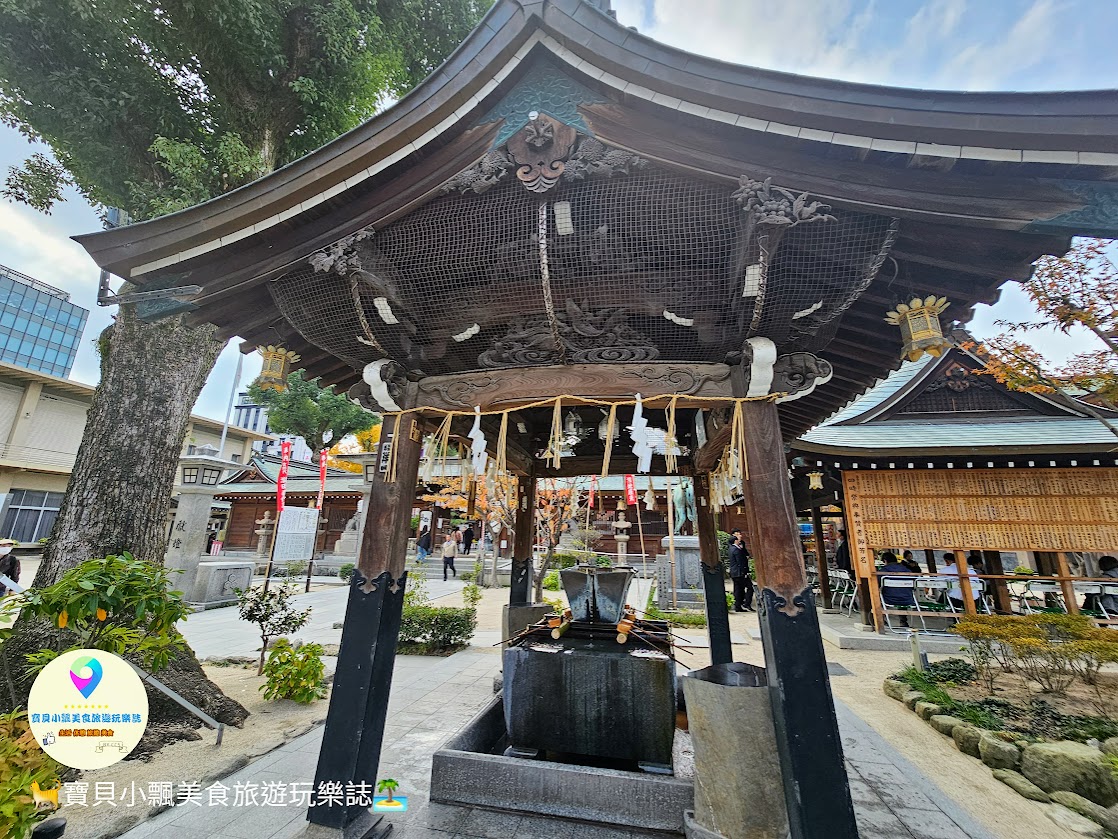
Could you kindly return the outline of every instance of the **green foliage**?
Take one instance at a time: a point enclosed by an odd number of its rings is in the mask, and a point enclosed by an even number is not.
[[[668,612],[660,610],[656,604],[655,594],[657,589],[653,586],[650,590],[645,612],[645,616],[650,619],[667,621],[672,625],[698,627],[707,625],[705,613],[687,609],[680,609]]]
[[[412,532],[418,532],[420,525],[421,517],[417,515],[411,517],[410,522],[410,527]]]
[[[1068,740],[1083,742],[1093,739],[1102,741],[1118,735],[1118,721],[1100,717],[1061,714],[1041,697],[1033,697],[1025,707],[995,698],[986,698],[979,703],[1007,721],[1006,729],[1024,734],[1031,739]]]
[[[355,570],[355,563],[343,563],[338,570],[338,577],[346,581],[350,581]]]
[[[147,4],[116,0],[77,4],[52,0],[3,0],[0,4],[0,121],[49,145],[58,164],[33,158],[10,175],[2,194],[48,210],[70,180],[94,203],[125,208],[137,219],[181,208],[237,187],[320,146],[372,116],[388,97],[398,97],[437,66],[459,43],[488,5],[484,0],[385,3],[368,0],[332,0],[297,5],[281,0],[202,0],[190,3]]]
[[[568,552],[556,551],[553,557],[553,566],[557,569],[562,569],[576,566],[579,562],[578,554]]]
[[[976,669],[971,663],[961,658],[954,657],[943,660],[929,663],[923,672],[927,679],[936,683],[967,684],[974,681],[977,677]]]
[[[728,611],[733,611],[735,607],[734,597],[731,592],[726,592],[726,603]]]
[[[477,579],[477,574],[476,570],[469,570],[461,572],[457,577],[464,582],[471,583]]]
[[[471,608],[420,606],[404,605],[399,640],[401,646],[418,645],[424,653],[434,653],[467,645],[477,625],[476,611]]]
[[[263,672],[265,653],[270,639],[294,632],[304,626],[309,619],[311,608],[299,612],[291,602],[295,589],[285,584],[271,587],[266,591],[261,586],[237,591],[240,617],[258,627],[262,645],[258,673]]]
[[[542,602],[551,608],[551,610],[558,613],[562,613],[566,607],[565,606],[561,598],[553,598],[543,597]]]
[[[483,595],[479,586],[472,582],[463,587],[463,599],[467,608],[475,610],[481,601]]]
[[[595,564],[599,567],[612,567],[614,560],[613,558],[605,555],[597,555],[595,558]]]
[[[38,784],[41,789],[57,788],[60,773],[65,769],[43,752],[30,729],[25,712],[19,711],[0,716],[0,835],[12,839],[26,839],[35,824],[52,814],[37,811],[31,789],[32,782]]]
[[[421,574],[411,574],[407,579],[403,604],[405,609],[411,606],[424,606],[429,604],[430,599],[426,587],[426,582],[425,577]]]
[[[308,563],[303,561],[295,560],[291,560],[284,563],[285,576],[290,577],[294,577],[305,576]]]
[[[323,698],[327,691],[327,683],[324,677],[324,665],[321,657],[324,650],[319,644],[306,644],[296,648],[285,639],[281,638],[273,645],[264,668],[266,683],[259,688],[267,700],[288,699],[304,704]]]
[[[552,570],[546,575],[543,582],[543,589],[550,591],[559,591],[561,587],[559,572],[556,570]]]
[[[1002,730],[1005,726],[1004,721],[988,707],[980,703],[957,700],[952,697],[937,679],[911,666],[892,677],[910,685],[913,689],[922,693],[925,700],[943,708],[945,713],[955,716],[980,728],[995,731]],[[935,675],[940,677],[955,668],[950,668],[946,671]],[[956,658],[948,661],[958,661]]]
[[[318,385],[318,379],[305,379],[303,371],[297,369],[288,376],[285,389],[263,388],[255,381],[249,388],[250,399],[267,407],[269,428],[276,433],[302,436],[315,455],[326,445],[326,440],[336,443],[349,434],[369,429],[379,421],[378,417],[355,404],[344,394],[337,394],[332,387],[323,388]]]
[[[118,556],[90,559],[69,570],[53,585],[42,588],[31,588],[4,601],[3,611],[21,610],[25,616],[45,618],[68,633],[56,635],[56,646],[27,656],[34,669],[39,669],[59,654],[74,649],[92,648],[135,658],[148,670],[156,672],[166,667],[171,657],[186,645],[174,626],[189,613],[180,592],[171,590],[171,571],[138,559],[126,552]]]
[[[1033,569],[1027,566],[1020,565],[1015,567],[1011,573],[1015,575],[1032,575],[1036,573]]]

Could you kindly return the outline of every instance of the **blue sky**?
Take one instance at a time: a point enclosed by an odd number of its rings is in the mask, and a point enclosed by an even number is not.
[[[1118,52],[1114,47],[1114,33],[1118,31],[1118,0],[751,0],[612,0],[620,21],[668,44],[728,61],[803,74],[888,85],[961,90],[1044,90],[1118,88]],[[113,310],[94,305],[99,271],[69,236],[99,228],[98,215],[75,194],[48,216],[0,200],[0,262],[71,293],[73,301],[92,310],[72,378],[95,384],[99,362],[92,342],[109,321]],[[198,413],[223,418],[236,362],[236,340],[225,349],[197,404]],[[970,328],[980,337],[994,333],[996,319],[1022,320],[1029,316],[1029,302],[1015,285],[1010,284],[995,307],[981,307]],[[0,126],[0,175],[36,149],[11,129]],[[1037,340],[1038,345],[1056,359],[1094,346],[1089,335],[1052,335]],[[259,360],[254,354],[245,359],[245,382],[259,373]]]

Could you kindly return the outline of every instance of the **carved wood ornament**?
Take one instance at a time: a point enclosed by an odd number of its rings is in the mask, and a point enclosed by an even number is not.
[[[566,161],[577,141],[577,133],[575,129],[547,115],[533,112],[533,116],[525,126],[508,140],[507,148],[512,161],[517,165],[516,176],[530,192],[543,193],[555,186],[564,170]]]

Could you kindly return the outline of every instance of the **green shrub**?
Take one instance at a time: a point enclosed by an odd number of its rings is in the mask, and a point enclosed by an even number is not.
[[[463,599],[467,608],[476,610],[476,609],[482,598],[482,592],[479,586],[471,582],[466,585],[463,589]]]
[[[604,555],[597,555],[595,558],[595,564],[599,567],[612,567],[614,563],[614,558]]]
[[[263,671],[267,682],[259,688],[267,700],[288,699],[304,704],[323,698],[327,691],[327,683],[324,677],[324,665],[322,659],[323,648],[317,644],[306,644],[297,648],[281,637],[275,642],[269,654]]]
[[[719,548],[719,555],[724,563],[728,563],[729,557],[729,548],[732,537],[730,533],[718,530],[717,537]]]
[[[52,814],[38,811],[31,790],[32,783],[38,784],[41,789],[57,788],[59,774],[65,769],[43,752],[30,729],[25,711],[18,711],[0,716],[0,835],[12,839],[26,839],[36,823]]]
[[[311,613],[311,608],[299,612],[290,601],[295,590],[286,584],[272,587],[267,592],[261,587],[256,587],[245,590],[238,590],[238,608],[241,619],[257,625],[262,645],[258,668],[258,675],[263,672],[266,650],[271,639],[294,632],[305,625]]]
[[[290,577],[296,577],[305,576],[308,564],[306,561],[292,560],[284,563],[285,576]]]
[[[938,705],[942,708],[944,713],[950,714],[981,728],[993,731],[1004,730],[1005,724],[1001,717],[986,703],[955,700],[940,683],[927,674],[911,666],[892,677],[906,683],[915,690],[923,694],[925,701]]]
[[[543,581],[543,589],[550,591],[559,591],[561,587],[559,571],[552,571],[548,572]]]
[[[655,587],[651,588],[645,612],[645,616],[650,619],[668,621],[671,625],[697,627],[708,625],[704,612],[684,609],[668,612],[661,611],[656,604],[655,597]]]
[[[476,610],[469,608],[418,606],[404,605],[399,639],[400,645],[419,645],[424,652],[432,653],[466,645],[473,634],[477,624]]]
[[[350,581],[355,570],[355,563],[343,563],[338,570],[338,577],[346,581]]]
[[[558,569],[562,569],[572,567],[579,563],[579,556],[573,553],[556,551],[553,556],[553,566]]]
[[[925,669],[924,674],[927,679],[936,683],[945,683],[964,684],[974,681],[977,677],[976,668],[964,659],[954,657],[940,661],[929,663]]]
[[[477,574],[476,570],[469,570],[461,572],[457,577],[464,582],[469,583],[473,583],[477,578]]]
[[[2,612],[20,610],[25,616],[44,618],[73,633],[73,643],[63,648],[42,650],[27,657],[35,670],[41,668],[58,655],[73,649],[94,648],[122,655],[137,655],[143,667],[156,672],[166,667],[171,657],[186,645],[174,626],[189,614],[180,592],[171,590],[172,571],[123,553],[86,561],[66,572],[57,583],[43,588],[30,588],[21,594],[4,599]],[[8,633],[0,631],[0,641]]]
[[[733,611],[735,607],[734,597],[731,592],[726,592],[726,603],[728,611]]]
[[[413,533],[418,532],[420,525],[420,516],[412,516],[410,520],[410,528]]]
[[[562,613],[566,608],[560,598],[553,598],[543,597],[543,602],[551,608],[553,612]]]

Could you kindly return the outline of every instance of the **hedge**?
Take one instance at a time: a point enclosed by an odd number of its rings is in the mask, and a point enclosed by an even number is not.
[[[399,639],[399,645],[420,645],[428,652],[436,652],[449,648],[467,645],[477,626],[476,611],[468,608],[421,606],[404,606]]]

